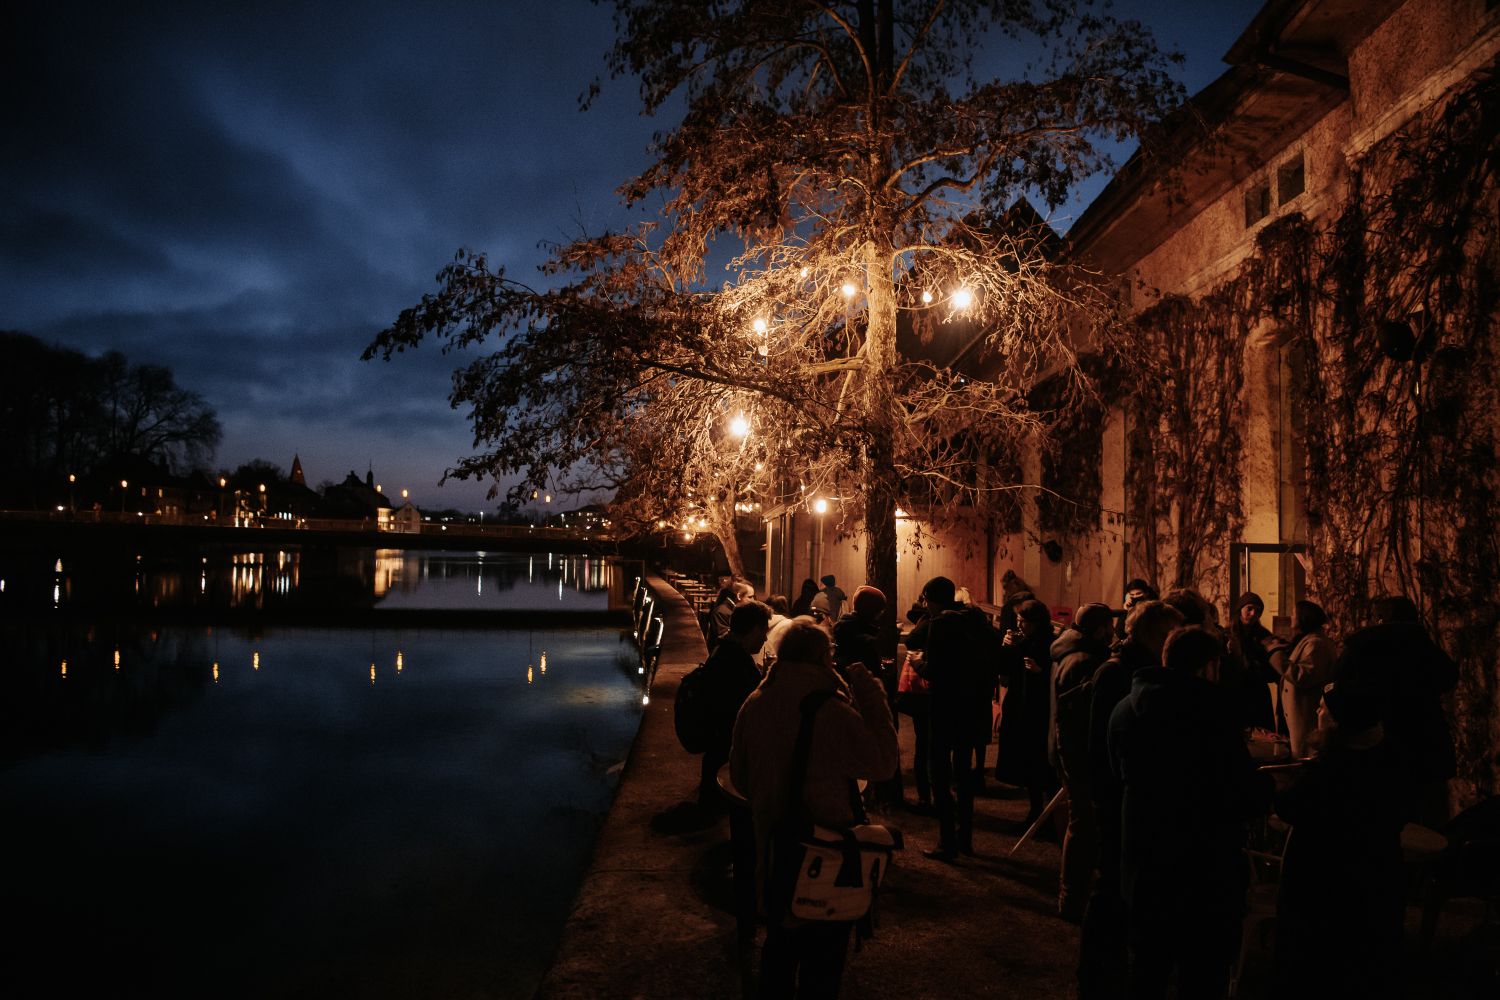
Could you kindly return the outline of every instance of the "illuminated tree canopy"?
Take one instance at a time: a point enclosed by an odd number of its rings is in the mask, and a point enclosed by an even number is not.
[[[1108,142],[1139,136],[1181,99],[1164,56],[1144,28],[1077,3],[964,0],[782,0],[706,4],[693,0],[615,0],[617,40],[607,62],[614,75],[636,78],[647,113],[683,106],[681,119],[656,137],[651,166],[620,189],[629,204],[660,202],[657,221],[560,247],[544,270],[552,287],[531,289],[475,253],[462,253],[438,275],[439,289],[399,316],[365,353],[387,357],[430,336],[477,354],[455,374],[452,403],[471,408],[478,452],[455,465],[457,476],[523,474],[522,496],[558,469],[575,471],[580,485],[612,485],[637,521],[678,523],[690,509],[721,530],[735,500],[783,501],[833,496],[849,525],[862,525],[869,582],[894,593],[897,504],[981,518],[1017,484],[996,461],[1036,437],[1043,417],[1027,405],[1028,394],[1043,377],[1065,386],[1064,401],[1089,395],[1074,345],[1100,343],[1105,302],[1086,278],[1048,259],[1042,238],[1007,211],[1023,196],[1056,207],[1078,180],[1109,167]],[[922,357],[921,344],[945,322],[980,331],[983,378],[972,378]],[[709,266],[728,259],[725,278],[711,280]]]

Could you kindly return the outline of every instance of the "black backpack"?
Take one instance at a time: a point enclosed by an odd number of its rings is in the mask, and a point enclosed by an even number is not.
[[[712,741],[714,730],[714,703],[713,680],[709,675],[705,664],[701,664],[684,676],[678,686],[674,706],[674,727],[680,743],[687,752],[693,754],[705,753]]]

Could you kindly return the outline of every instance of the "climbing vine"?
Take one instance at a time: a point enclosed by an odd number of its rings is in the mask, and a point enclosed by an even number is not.
[[[1228,543],[1240,539],[1244,522],[1240,491],[1247,346],[1253,334],[1281,346],[1294,360],[1294,404],[1300,407],[1311,590],[1342,632],[1368,622],[1372,599],[1384,593],[1409,593],[1463,666],[1453,706],[1465,799],[1496,789],[1500,773],[1500,687],[1495,672],[1500,653],[1500,477],[1496,433],[1500,399],[1494,325],[1500,305],[1500,187],[1500,86],[1492,70],[1366,152],[1350,166],[1347,201],[1321,228],[1294,214],[1263,228],[1254,252],[1233,278],[1197,300],[1169,296],[1135,318],[1140,359],[1113,397],[1128,414],[1127,503],[1137,529],[1135,563],[1155,567],[1158,582],[1224,596]]]

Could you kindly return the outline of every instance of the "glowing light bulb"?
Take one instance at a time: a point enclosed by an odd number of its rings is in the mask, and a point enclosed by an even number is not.
[[[841,287],[841,293],[847,298],[851,298],[856,294],[858,290],[854,284],[846,282]]]
[[[828,508],[828,503],[826,499],[820,498],[814,501],[813,506],[814,512],[821,515],[827,512]]]
[[[962,310],[970,308],[973,303],[973,293],[965,287],[961,287],[952,294],[952,301],[955,308]]]
[[[929,290],[924,290],[921,295],[921,299],[924,304],[930,304],[933,300],[933,293]]]
[[[800,269],[799,276],[804,279],[808,277],[810,273],[810,269],[808,266],[804,266]]]
[[[753,322],[752,326],[755,333],[762,335],[766,334],[768,327],[767,321],[763,318],[756,318]]]
[[[747,437],[750,432],[750,423],[743,413],[739,413],[730,421],[730,433],[737,437],[742,438]]]
[[[395,662],[395,670],[398,675],[403,671],[403,656],[402,651],[398,650]]]

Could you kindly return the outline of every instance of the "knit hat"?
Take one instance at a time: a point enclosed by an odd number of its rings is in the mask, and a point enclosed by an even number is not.
[[[858,614],[862,613],[868,608],[883,609],[887,602],[885,596],[882,591],[874,587],[866,585],[858,587],[852,598],[853,609]]]
[[[1239,599],[1235,607],[1236,612],[1248,605],[1254,605],[1260,612],[1264,612],[1264,601],[1259,595],[1252,591],[1246,591]]]
[[[1107,605],[1100,603],[1092,603],[1083,607],[1074,617],[1074,626],[1078,631],[1088,635],[1104,625],[1112,624],[1113,618],[1113,611]]]

